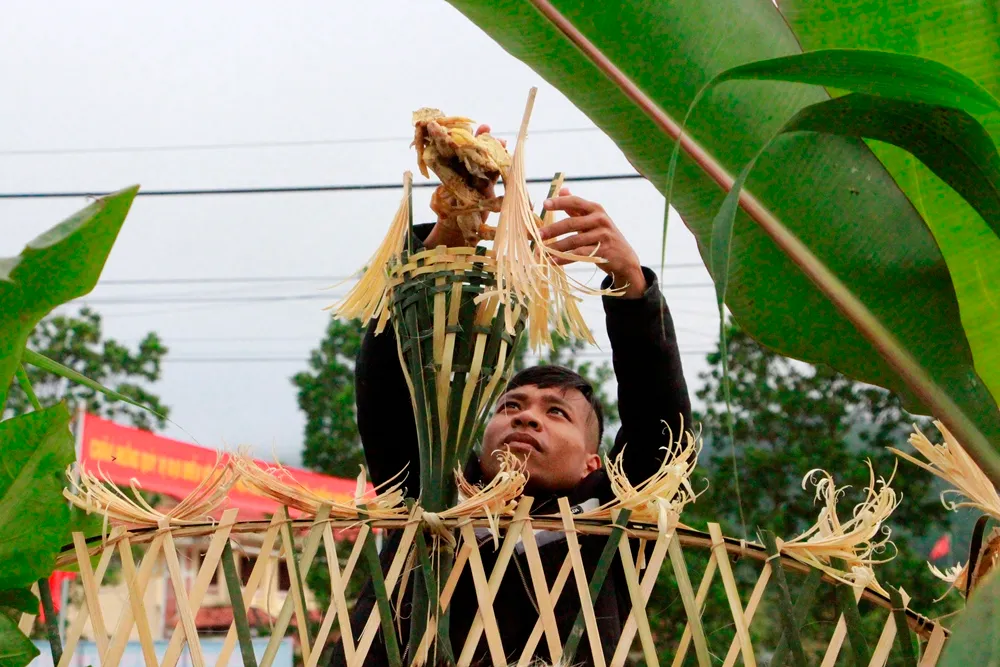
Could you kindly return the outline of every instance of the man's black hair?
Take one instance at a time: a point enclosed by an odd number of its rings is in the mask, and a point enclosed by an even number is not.
[[[523,386],[535,386],[541,389],[556,388],[567,390],[573,389],[579,391],[587,401],[595,414],[597,421],[598,431],[597,446],[599,450],[604,430],[604,418],[602,405],[590,382],[578,373],[563,366],[551,365],[542,365],[524,369],[513,375],[505,390],[510,391]]]

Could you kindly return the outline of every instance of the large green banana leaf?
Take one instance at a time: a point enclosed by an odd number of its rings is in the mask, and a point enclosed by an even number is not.
[[[813,251],[914,356],[990,441],[1000,447],[1000,411],[975,371],[971,349],[962,327],[957,299],[944,257],[920,214],[863,140],[799,133],[782,139],[763,153],[746,187]],[[588,3],[581,0],[553,0],[552,5],[667,114],[680,121],[698,90],[715,74],[734,65],[801,52],[797,39],[770,0],[753,1]],[[921,409],[912,392],[891,367],[754,222],[740,210],[734,228],[726,305],[750,334],[778,352],[807,361],[828,364],[849,375],[900,392],[914,409]],[[501,45],[559,89],[613,139],[638,169],[662,190],[673,142],[608,78],[527,0],[448,0]],[[783,123],[805,106],[829,98],[821,88],[785,83],[736,81],[709,91],[688,123],[688,131],[729,173],[736,174]],[[690,158],[681,157],[671,200],[696,236],[703,259],[708,260],[712,222],[725,194]]]
[[[868,48],[922,56],[946,64],[972,78],[995,96],[1000,95],[1000,14],[996,3],[984,0],[890,0],[866,1],[834,0],[779,0],[779,6],[804,48]],[[892,146],[873,144],[872,148],[927,221],[947,262],[960,304],[961,320],[974,354],[976,370],[996,398],[1000,392],[1000,240],[970,206],[919,162]],[[995,142],[1000,141],[1000,113],[977,115]]]

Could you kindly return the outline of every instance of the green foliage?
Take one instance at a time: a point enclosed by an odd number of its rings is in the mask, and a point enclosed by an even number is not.
[[[939,666],[944,667],[967,667],[973,665],[1000,665],[1000,572],[994,570],[986,579],[980,582],[972,595],[968,606],[955,625],[954,632],[946,645]]]
[[[40,654],[33,642],[19,630],[15,621],[5,614],[0,613],[0,667],[24,667]]]
[[[0,450],[3,454],[0,470],[0,560],[4,565],[0,572],[0,590],[27,587],[53,570],[56,555],[64,543],[70,511],[62,494],[67,466],[74,460],[73,440],[68,427],[71,414],[61,405],[0,422]]]
[[[96,283],[107,257],[139,187],[135,187],[101,198],[30,242],[18,257],[0,258],[0,328],[0,407],[6,404],[7,392],[30,334],[37,323],[55,307],[90,292]]]
[[[906,394],[918,381],[912,373],[904,379],[879,351],[899,342],[929,374],[934,384],[961,408],[961,413],[941,401],[944,421],[972,419],[987,440],[1000,441],[1000,411],[975,372],[972,353],[944,256],[918,210],[864,142],[856,138],[798,133],[767,148],[747,181],[748,190],[771,216],[757,210],[754,219],[738,210],[732,232],[730,272],[726,303],[748,333],[772,348],[799,359],[827,364],[855,378]],[[711,3],[585,3],[580,0],[554,0],[552,6],[653,103],[645,110],[550,21],[540,19],[534,7],[514,1],[452,0],[453,4],[509,51],[558,88],[614,140],[634,165],[657,186],[666,190],[670,140],[652,119],[661,111],[679,121],[706,80],[733,66],[802,52],[796,37],[772,2],[734,3],[723,11]],[[709,91],[687,126],[701,150],[699,163],[685,153],[678,166],[674,204],[696,236],[704,259],[709,259],[714,218],[725,196],[709,173],[719,167],[734,174],[797,112],[830,96],[817,86],[735,81]],[[883,347],[872,346],[857,327],[874,329],[865,309],[889,331],[876,333]],[[873,32],[886,30],[881,20],[861,18],[856,10],[839,16],[844,22],[866,23]],[[835,293],[856,303],[847,317],[825,295]],[[814,15],[816,35],[823,35],[825,16],[838,10],[834,6]],[[987,449],[983,438],[963,428],[975,441],[967,444]],[[798,266],[809,265],[822,290]],[[788,254],[772,240],[772,234],[785,240]],[[928,40],[947,43],[936,31]],[[878,8],[867,5],[865,13],[879,14]],[[901,33],[912,28],[889,23]]]
[[[19,588],[0,591],[0,607],[1,607],[25,613],[36,614],[39,608],[39,599],[27,588]]]
[[[139,429],[151,430],[154,426],[163,429],[169,410],[158,397],[144,386],[161,378],[161,363],[168,351],[155,333],[147,333],[134,350],[103,335],[101,315],[85,306],[75,315],[58,314],[46,318],[32,331],[28,343],[30,350],[25,353],[26,370],[32,386],[43,404],[65,399],[71,410],[82,403],[89,412],[108,418],[124,418]],[[6,409],[8,415],[24,414],[31,407],[21,387],[13,386],[10,392]],[[118,396],[108,394],[101,390],[101,385],[112,389]],[[57,362],[55,367],[45,361]]]
[[[364,455],[357,429],[355,406],[354,371],[355,360],[360,349],[364,328],[358,320],[347,322],[332,317],[319,347],[310,353],[309,370],[297,373],[291,381],[298,390],[298,404],[306,416],[303,462],[307,467],[322,473],[350,479],[358,475],[360,465],[364,464]]]
[[[725,534],[740,536],[739,503],[741,499],[751,540],[759,529],[772,530],[778,538],[790,539],[815,523],[820,507],[813,502],[812,486],[803,491],[801,484],[805,472],[818,467],[831,471],[838,486],[850,485],[839,506],[847,517],[870,481],[865,459],[871,459],[877,476],[890,477],[896,461],[885,447],[904,443],[914,421],[926,428],[927,421],[906,413],[897,397],[880,388],[858,383],[824,366],[810,366],[764,349],[735,325],[728,326],[727,336],[737,467],[744,491],[740,498],[734,494],[733,460],[726,429],[722,361],[719,351],[709,355],[710,370],[701,375],[702,387],[695,393],[705,407],[693,416],[703,427],[705,446],[694,475],[694,489],[706,491],[684,510],[683,522],[702,530],[710,520],[721,523]],[[925,563],[926,543],[946,530],[947,514],[940,504],[932,478],[909,465],[898,470],[892,485],[905,499],[888,522],[898,552],[893,560],[877,567],[876,573],[883,582],[903,586],[913,599],[912,607],[935,617],[953,611],[956,597],[931,606],[946,588],[931,576]],[[671,573],[663,572],[649,606],[650,619],[655,619],[659,647],[672,651],[685,621]],[[836,620],[834,588],[823,585],[802,629],[804,646],[815,648]],[[713,648],[726,647],[734,635],[723,588],[717,581],[707,603],[704,624]],[[772,597],[754,623],[755,635],[762,636],[761,649],[776,646],[782,629],[776,599]],[[736,576],[749,590],[759,572],[759,566],[742,563],[735,567]],[[708,558],[704,553],[688,553],[695,586]],[[793,604],[804,579],[788,572]],[[868,638],[880,631],[873,627],[866,630]]]
[[[931,59],[952,68],[980,84],[994,97],[1000,96],[1000,15],[993,0],[964,0],[960,3],[932,0],[917,3],[900,0],[858,4],[829,0],[781,0],[778,5],[804,49],[856,48],[888,51]],[[925,165],[901,149],[881,143],[869,142],[870,147],[927,223],[946,261],[961,310],[961,323],[974,355],[976,371],[997,398],[1000,394],[1000,306],[1000,239],[974,209]],[[975,111],[966,107],[985,127],[995,144],[1000,140],[1000,115]]]

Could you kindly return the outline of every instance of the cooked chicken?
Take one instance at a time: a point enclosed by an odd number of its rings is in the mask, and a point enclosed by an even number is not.
[[[414,143],[417,153],[418,168],[426,178],[431,170],[443,181],[432,197],[431,207],[442,221],[453,222],[460,230],[467,243],[473,245],[481,239],[491,237],[492,228],[484,224],[482,213],[488,211],[499,211],[501,199],[494,196],[493,189],[500,176],[504,176],[512,161],[503,144],[487,133],[474,136],[473,121],[463,117],[447,117],[438,109],[424,108],[413,113],[413,121],[415,128]]]

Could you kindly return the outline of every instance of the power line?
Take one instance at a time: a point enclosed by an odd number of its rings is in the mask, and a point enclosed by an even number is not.
[[[318,300],[327,300],[336,299],[338,295],[327,293],[293,294],[289,295],[210,296],[200,296],[196,294],[190,296],[182,295],[172,295],[160,297],[114,297],[82,298],[78,302],[89,305],[137,305],[207,303],[253,303]],[[664,289],[711,288],[715,285],[710,282],[697,282],[662,285]]]
[[[294,363],[305,364],[310,360],[305,357],[172,357],[168,355],[162,359],[160,363],[195,363],[218,364],[257,363]],[[693,350],[680,352],[680,356],[702,356],[716,352],[716,350]],[[610,352],[599,355],[594,355],[588,358],[610,358]],[[581,353],[574,353],[573,357],[589,356]]]
[[[354,274],[346,275],[255,276],[208,277],[198,278],[185,277],[181,278],[153,278],[143,279],[137,278],[101,280],[99,286],[159,285],[252,283],[326,282],[338,282],[354,278]],[[705,265],[700,262],[689,262],[670,265],[664,267],[668,270],[699,268]],[[577,272],[594,272],[593,268],[569,267],[565,270]]]
[[[201,151],[306,147],[359,144],[408,142],[413,140],[413,135],[405,136],[363,137],[350,137],[307,140],[240,142],[224,143],[106,147],[18,149],[0,150],[1,157],[18,156],[105,154],[168,152]],[[595,132],[600,130],[596,127],[579,127],[575,128],[556,128],[531,130],[531,135],[548,135]],[[504,131],[490,133],[495,136],[516,136],[517,131]]]
[[[370,183],[366,184],[339,184],[308,186],[282,186],[260,187],[142,190],[137,193],[136,197],[168,197],[218,195],[285,194],[291,194],[385,190],[399,190],[403,188],[402,183]],[[0,199],[48,199],[71,198],[93,198],[105,196],[111,192],[77,191],[75,192],[36,192],[0,193]],[[636,173],[626,174],[587,175],[566,178],[565,182],[593,182],[634,180],[645,179],[642,175]],[[525,180],[530,184],[551,184],[552,177],[537,177]],[[413,188],[437,188],[440,182],[413,182]]]

